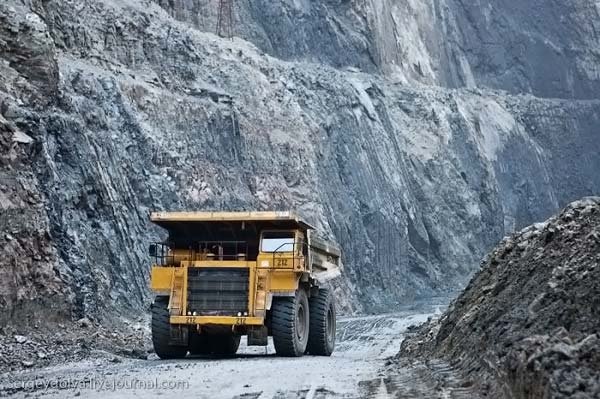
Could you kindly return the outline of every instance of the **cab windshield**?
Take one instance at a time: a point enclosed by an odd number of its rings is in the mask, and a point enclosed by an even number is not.
[[[261,252],[294,252],[294,232],[286,231],[281,231],[279,232],[263,232],[261,244]]]

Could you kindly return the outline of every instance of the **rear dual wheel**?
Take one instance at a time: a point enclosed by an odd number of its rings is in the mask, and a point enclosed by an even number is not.
[[[331,356],[335,348],[336,318],[335,303],[333,293],[328,289],[319,289],[317,295],[311,297],[309,302],[310,306],[310,333],[306,351],[312,355],[327,356]]]
[[[333,295],[329,289],[319,289],[316,296],[312,296],[309,301],[305,290],[299,288],[296,292],[294,297],[280,297],[274,299],[271,310],[272,320],[272,332],[274,344],[277,354],[281,356],[301,356],[305,353],[310,353],[311,355],[330,356],[335,348],[335,332],[336,324],[335,303]]]

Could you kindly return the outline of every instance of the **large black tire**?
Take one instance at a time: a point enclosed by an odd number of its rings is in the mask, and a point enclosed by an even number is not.
[[[333,353],[335,346],[336,323],[335,302],[333,294],[329,289],[318,289],[318,296],[312,296],[309,301],[310,311],[310,323],[309,336],[307,348],[307,352],[312,355],[329,356]]]
[[[212,354],[222,356],[230,356],[235,355],[239,347],[241,339],[241,335],[216,335],[210,337],[212,342]]]
[[[210,343],[206,334],[200,334],[195,331],[191,331],[189,335],[189,344],[188,348],[191,355],[207,355],[211,353]]]
[[[206,355],[229,356],[234,355],[237,351],[239,347],[241,336],[229,334],[221,335],[212,335],[200,334],[194,332],[190,333],[189,350],[192,355]]]
[[[309,330],[309,305],[306,293],[303,289],[298,289],[294,297],[282,297],[274,298],[271,309],[271,315],[272,319],[271,324],[274,345],[277,354],[281,356],[298,357],[304,354],[308,342]]]
[[[152,305],[152,320],[151,324],[152,336],[152,340],[155,353],[162,359],[184,358],[187,353],[187,347],[169,345],[170,337],[170,324],[169,319],[170,317],[168,307],[169,298],[165,296],[157,296]]]

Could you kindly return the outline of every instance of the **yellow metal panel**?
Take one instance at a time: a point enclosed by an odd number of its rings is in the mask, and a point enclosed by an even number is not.
[[[219,316],[170,316],[170,323],[173,324],[217,325],[264,325],[264,317],[241,317]]]
[[[292,269],[294,266],[294,257],[292,253],[279,253],[274,256],[273,256],[271,260],[273,263],[272,267],[277,268],[288,269]]]
[[[151,269],[151,284],[150,286],[152,290],[164,292],[165,291],[171,291],[171,283],[173,275],[174,267],[167,267],[153,266]]]
[[[267,261],[270,266],[277,269],[293,269],[297,271],[304,270],[305,266],[305,260],[304,256],[294,256],[293,253],[278,253],[274,256],[260,255],[261,265],[263,261]]]
[[[266,291],[257,291],[255,303],[256,306],[255,311],[255,315],[257,310],[260,311],[264,311],[264,310],[266,306]]]
[[[177,267],[173,269],[170,294],[169,303],[168,307],[171,315],[182,315],[184,310],[183,307],[183,301],[185,298],[183,297],[186,273],[184,268]]]
[[[299,215],[292,211],[259,211],[255,212],[155,212],[151,213],[150,219],[154,222],[167,221],[258,221],[281,220],[289,220],[300,221]]]
[[[249,314],[253,316],[255,315],[255,307],[256,273],[256,268],[252,267],[254,268],[249,268],[249,277],[248,308]]]
[[[294,291],[298,288],[298,284],[300,275],[292,271],[282,271],[278,270],[276,271],[272,271],[270,281],[270,287],[271,291]]]
[[[187,274],[188,268],[184,266],[183,286],[181,294],[182,302],[182,306],[183,310],[182,311],[182,315],[185,315],[187,312],[187,306],[188,276],[188,272]]]
[[[199,260],[192,262],[182,262],[182,266],[203,267],[217,267],[221,268],[232,267],[251,267],[255,266],[256,262],[225,260],[208,261],[206,260]]]
[[[270,274],[270,270],[260,269],[255,269],[255,287],[254,304],[253,308],[255,316],[263,316],[267,307],[267,294],[270,290],[269,286],[270,282],[269,280]]]
[[[260,252],[257,258],[256,266],[260,268],[287,269],[293,269],[297,271],[304,271],[306,264],[304,255],[296,255],[292,252],[288,252],[266,253]]]

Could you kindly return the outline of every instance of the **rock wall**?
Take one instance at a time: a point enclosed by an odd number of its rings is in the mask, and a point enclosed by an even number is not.
[[[69,315],[68,300],[64,294],[64,284],[56,269],[59,259],[57,247],[50,234],[51,226],[47,211],[47,200],[38,176],[34,160],[39,157],[38,142],[35,138],[40,117],[33,109],[44,109],[51,103],[57,89],[59,77],[54,44],[48,33],[46,25],[37,14],[32,13],[30,5],[12,4],[1,4],[0,9],[0,243],[1,250],[0,271],[0,322],[3,326],[9,320],[29,323],[35,314],[49,321],[56,317],[61,318]]]
[[[253,43],[267,53],[282,59],[324,63],[339,68],[357,68],[366,72],[380,72],[409,83],[419,82],[449,87],[465,87],[486,86],[518,93],[531,93],[540,97],[595,99],[600,91],[600,6],[594,0],[527,2],[516,0],[416,0],[404,1],[382,0],[285,0],[279,1],[257,0],[236,3],[234,16],[236,34]],[[201,30],[215,32],[217,7],[211,0],[153,0],[172,16]]]
[[[146,243],[163,234],[147,222],[151,209],[297,209],[343,245],[346,270],[338,288],[343,310],[382,311],[413,298],[455,291],[469,277],[483,254],[506,232],[545,217],[571,199],[592,193],[600,187],[598,130],[600,102],[593,100],[568,101],[473,88],[452,89],[419,83],[413,72],[385,68],[398,54],[389,49],[389,22],[369,22],[379,33],[366,28],[360,37],[340,26],[330,47],[319,47],[315,37],[278,32],[289,41],[278,41],[254,20],[276,29],[279,14],[291,5],[284,1],[279,8],[254,2],[245,26],[253,42],[223,39],[201,31],[211,16],[201,2],[87,1],[8,1],[0,5],[0,101],[4,179],[0,188],[2,214],[0,299],[7,310],[0,317],[15,320],[17,313],[32,306],[52,306],[56,314],[96,317],[143,309],[148,300]],[[398,12],[386,17],[382,10],[393,6],[375,2],[324,2],[319,9],[345,16],[356,30],[354,19],[363,12],[383,20],[398,18]],[[422,82],[457,87],[439,73],[444,65],[440,57],[413,48],[436,72]],[[414,32],[423,34],[433,9],[409,2]],[[318,32],[314,24],[334,23],[330,14],[317,14],[305,13],[306,32]],[[309,52],[288,43],[303,37]],[[293,7],[317,7],[311,2],[295,2]],[[444,44],[432,35],[427,43]],[[407,46],[409,36],[400,36],[399,41]]]

